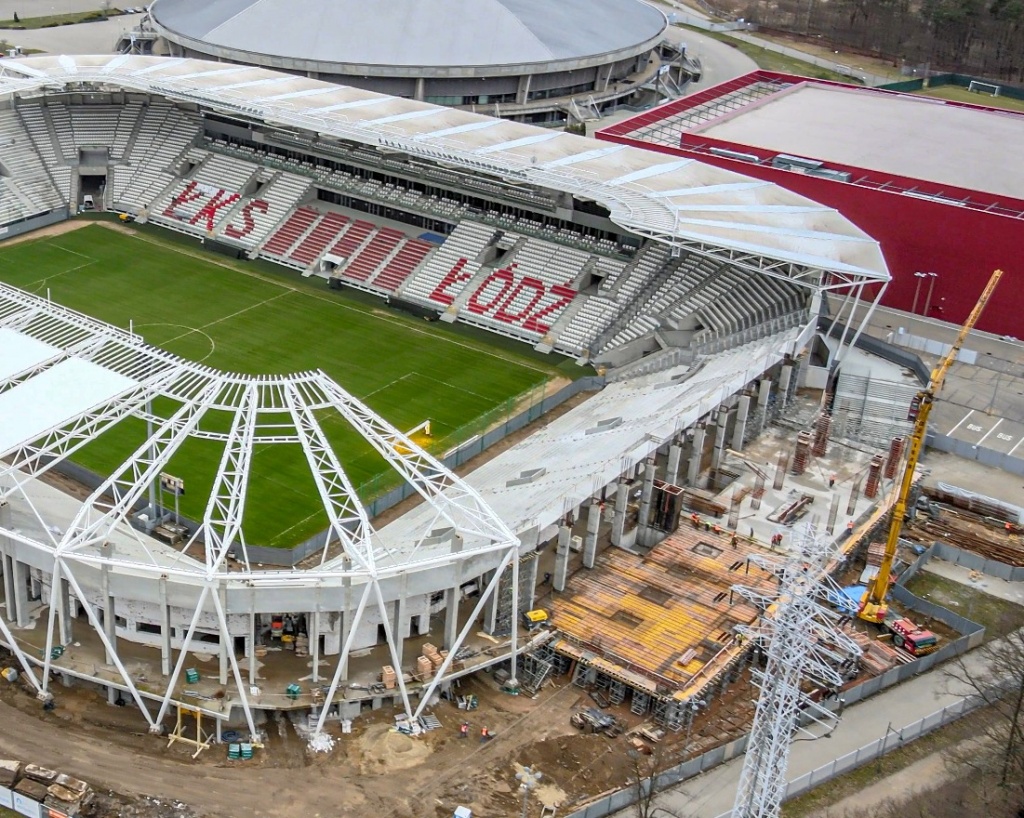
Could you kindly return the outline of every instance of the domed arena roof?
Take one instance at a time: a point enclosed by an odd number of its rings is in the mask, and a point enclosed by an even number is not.
[[[500,66],[572,61],[656,44],[668,24],[662,12],[638,0],[402,0],[156,0],[150,11],[157,26],[178,37],[235,53],[310,62],[373,66],[434,67]]]

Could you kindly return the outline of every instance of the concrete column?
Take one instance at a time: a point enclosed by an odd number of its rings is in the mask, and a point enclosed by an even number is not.
[[[539,563],[539,559],[535,557],[528,562],[526,581],[528,590],[527,597],[527,606],[524,610],[533,610],[535,603]]]
[[[716,420],[715,437],[712,456],[711,468],[716,470],[720,467],[725,444],[726,433],[728,421],[728,412],[723,409],[718,412]]]
[[[602,80],[600,90],[603,91],[607,91],[609,87],[612,74],[613,74],[614,66],[613,64],[609,64]]]
[[[666,482],[674,485],[678,479],[679,469],[682,452],[682,447],[676,440],[669,447],[665,478]]]
[[[416,634],[421,636],[429,633],[430,624],[429,623],[430,617],[429,613],[422,613],[417,618]]]
[[[639,515],[639,526],[646,527],[649,523],[650,511],[653,494],[653,487],[656,469],[655,463],[653,457],[647,461],[645,466],[641,497],[641,501]]]
[[[116,646],[116,639],[115,602],[114,598],[110,593],[109,565],[104,563],[101,570],[101,592],[103,604],[103,619],[105,635],[112,646]],[[109,544],[104,544],[101,549],[105,556],[111,556],[113,549]],[[113,663],[113,656],[106,650],[105,663],[109,665]]]
[[[317,610],[308,614],[308,624],[307,628],[310,646],[310,651],[312,658],[312,682],[315,684],[319,682],[320,636],[320,615]]]
[[[700,466],[706,431],[703,426],[696,426],[693,431],[693,438],[692,451],[688,466],[687,485],[696,485],[700,472]]]
[[[341,663],[340,677],[343,681],[348,679],[349,665],[349,657],[345,656],[342,663],[342,653],[352,627],[353,612],[347,608],[339,613],[340,648],[337,660]]]
[[[592,500],[588,510],[587,527],[583,553],[583,565],[587,568],[593,568],[596,560],[596,553],[600,522],[600,503],[595,500]]]
[[[399,666],[395,668],[396,672],[400,672],[404,655],[404,640],[407,603],[403,595],[392,604],[393,609],[392,628],[395,645],[396,660]]]
[[[443,648],[450,650],[455,643],[458,633],[458,607],[461,600],[460,587],[462,583],[462,561],[456,563],[452,587],[445,591],[445,601],[446,599]],[[450,547],[452,553],[457,553],[463,549],[463,538],[456,534],[452,539]]]
[[[772,387],[772,382],[768,377],[761,379],[758,398],[758,406],[761,411],[761,419],[760,421],[761,427],[758,432],[762,431],[767,420],[767,409]]]
[[[30,594],[30,599],[35,600],[42,600],[42,591],[41,572],[34,568],[29,567],[28,571]]]
[[[527,74],[520,76],[516,97],[516,103],[521,105],[527,103],[531,82],[531,75]]]
[[[787,402],[793,370],[793,365],[784,365],[781,370],[779,382],[779,392],[778,397],[780,404],[780,408],[785,409]]]
[[[415,81],[414,99],[418,101],[423,101],[425,98],[425,79],[422,77],[418,77]]]
[[[248,673],[250,686],[256,685],[258,676],[256,650],[258,638],[257,627],[258,620],[255,611],[255,600],[256,592],[253,588],[250,592],[249,635]]]
[[[499,601],[501,584],[499,579],[495,586],[494,592],[488,600],[485,606],[484,619],[484,631],[489,634],[493,634],[497,626],[498,605]],[[488,586],[494,577],[495,571],[490,571],[478,582],[481,590]]]
[[[564,591],[566,585],[568,570],[568,564],[570,551],[569,546],[571,533],[571,529],[564,525],[559,528],[556,548],[555,567],[553,582],[553,589],[559,592]]]
[[[744,444],[744,439],[746,423],[749,411],[750,397],[746,395],[741,395],[738,400],[737,409],[736,420],[732,438],[732,449],[736,451],[742,451]]]
[[[458,607],[460,594],[457,586],[449,588],[445,590],[445,616],[443,642],[443,649],[450,649],[455,643],[458,633]]]
[[[629,485],[623,481],[618,484],[615,501],[614,514],[610,539],[613,545],[620,546],[625,528],[625,519],[628,502]]]
[[[167,599],[167,577],[160,577],[158,584],[158,590],[161,619],[161,674],[165,677],[170,676],[172,660],[172,641],[170,615],[170,610]]]
[[[6,619],[10,622],[15,622],[17,618],[17,603],[14,579],[14,561],[12,557],[3,552],[0,556],[2,559],[2,568],[4,584],[4,591],[6,606]]]
[[[60,643],[65,646],[70,644],[74,641],[73,632],[73,620],[71,606],[70,584],[65,578],[60,577],[57,599],[58,629]]]
[[[12,620],[20,627],[27,627],[31,624],[28,614],[28,566],[14,558],[12,562],[13,590],[13,596],[7,600],[9,610],[13,599],[14,613]]]
[[[16,597],[14,582],[14,561],[12,556],[8,553],[9,543],[6,537],[0,536],[0,573],[2,573],[5,605],[5,616],[7,621],[13,622],[17,620]],[[11,510],[9,505],[6,501],[0,500],[0,527],[11,528]]]
[[[224,685],[228,684],[229,661],[228,656],[228,649],[233,650],[232,637],[230,633],[226,632],[219,632],[219,684]],[[226,608],[226,590],[223,584],[215,591],[219,594],[221,607],[225,614],[225,625],[227,621]]]

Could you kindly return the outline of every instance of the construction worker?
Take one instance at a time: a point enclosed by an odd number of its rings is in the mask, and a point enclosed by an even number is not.
[[[847,530],[848,536],[852,536],[854,531],[855,526],[852,520],[847,523]]]
[[[733,532],[730,539],[730,544],[733,549],[738,548],[738,536],[736,532]]]
[[[713,527],[713,530],[716,535],[720,535],[721,534],[723,530],[720,525],[716,522]]]
[[[481,729],[481,743],[484,743],[490,740],[492,737],[487,727],[483,726]]]
[[[469,726],[468,722],[463,722],[460,726],[459,731],[459,735],[460,739],[464,739],[468,738],[469,730]]]
[[[699,516],[696,512],[692,512],[690,516],[691,522],[695,529],[699,529],[700,524],[700,520]]]
[[[830,475],[829,482],[828,481],[829,489],[833,487],[836,481],[836,476],[834,473]]]

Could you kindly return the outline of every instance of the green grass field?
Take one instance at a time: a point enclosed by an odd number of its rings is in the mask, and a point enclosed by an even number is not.
[[[0,248],[0,280],[60,303],[125,329],[130,321],[149,343],[211,367],[249,374],[287,373],[319,368],[395,426],[406,431],[429,418],[433,428],[432,448],[441,452],[481,429],[491,415],[510,410],[514,400],[558,375],[557,360],[539,362],[524,345],[524,353],[497,348],[443,325],[426,323],[328,290],[322,280],[260,272],[260,268],[176,246],[148,233],[131,236],[94,224],[75,231]],[[327,526],[307,463],[297,445],[257,445],[244,522],[247,543],[284,547],[293,545]],[[381,457],[334,413],[319,418],[347,473],[364,500],[397,482]],[[223,449],[220,443],[189,439],[166,469],[187,481],[181,514],[200,520]],[[97,472],[108,475],[144,441],[143,422],[129,418],[83,449],[75,460]],[[203,418],[202,429],[228,429],[229,415],[212,413]],[[176,408],[168,399],[153,408],[165,416]]]
[[[915,93],[922,95],[1012,111],[1024,111],[1024,100],[1020,100],[1002,96],[994,96],[989,93],[973,92],[963,87],[951,85],[945,85],[924,89]]]

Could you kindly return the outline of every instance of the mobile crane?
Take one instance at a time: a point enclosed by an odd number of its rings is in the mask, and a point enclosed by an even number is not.
[[[966,339],[978,320],[1003,274],[1003,270],[996,270],[992,274],[986,286],[946,356],[938,363],[931,373],[928,385],[918,392],[911,404],[908,419],[914,421],[907,458],[897,496],[893,508],[883,558],[876,577],[869,585],[858,609],[858,615],[861,619],[875,623],[885,623],[889,613],[887,599],[890,583],[890,576],[905,515],[908,498],[927,430],[928,417],[935,399],[952,364],[955,360]]]

